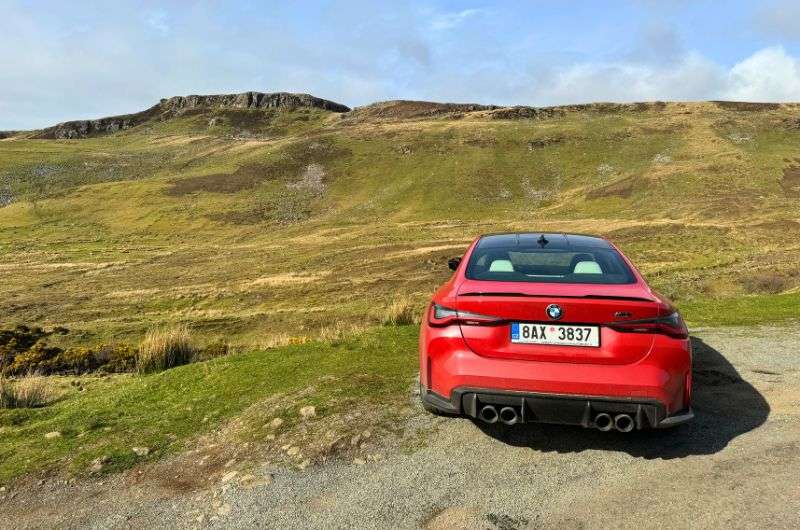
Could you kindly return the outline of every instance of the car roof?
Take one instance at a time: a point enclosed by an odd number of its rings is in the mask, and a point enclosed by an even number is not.
[[[608,249],[613,247],[606,239],[595,236],[581,234],[538,232],[526,232],[522,233],[506,233],[483,235],[477,245],[482,248],[516,247],[533,248],[541,247],[550,250],[579,250],[603,248]]]

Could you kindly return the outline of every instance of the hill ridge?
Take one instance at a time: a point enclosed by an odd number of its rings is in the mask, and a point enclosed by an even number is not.
[[[468,114],[479,114],[493,120],[547,119],[575,112],[593,112],[603,114],[623,112],[638,112],[650,110],[662,110],[669,104],[687,105],[698,104],[710,104],[725,110],[753,112],[775,110],[784,107],[797,107],[796,103],[750,102],[714,100],[691,102],[667,102],[658,100],[643,102],[598,102],[541,106],[441,102],[400,99],[380,101],[352,108],[342,104],[305,93],[247,91],[238,93],[174,96],[162,99],[155,105],[140,112],[82,120],[71,120],[41,129],[28,131],[0,131],[0,140],[20,135],[35,139],[79,139],[109,134],[134,127],[150,120],[165,120],[179,116],[184,112],[199,108],[216,109],[286,109],[315,108],[348,116],[345,123],[430,119],[449,117],[455,118]]]
[[[133,127],[152,119],[167,119],[175,116],[188,109],[202,108],[231,109],[282,109],[315,108],[340,113],[349,112],[350,108],[342,104],[303,93],[274,92],[270,93],[250,91],[241,93],[227,94],[175,96],[161,99],[156,105],[139,112],[87,120],[75,120],[64,122],[36,131],[32,138],[37,139],[76,139],[112,133]]]

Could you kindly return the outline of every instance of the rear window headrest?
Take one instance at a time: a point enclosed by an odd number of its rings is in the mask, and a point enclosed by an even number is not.
[[[602,270],[600,266],[597,262],[593,261],[580,261],[574,265],[573,274],[603,274]]]
[[[514,268],[512,262],[506,259],[498,259],[492,261],[489,268],[489,272],[514,272]]]

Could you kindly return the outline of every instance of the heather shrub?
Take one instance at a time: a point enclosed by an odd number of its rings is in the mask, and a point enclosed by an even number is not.
[[[118,344],[102,345],[90,348],[82,347],[67,349],[53,359],[50,369],[47,373],[63,373],[78,374],[98,371],[110,373],[132,372],[136,365],[136,349],[125,343]]]
[[[60,348],[47,345],[42,338],[27,350],[14,356],[13,361],[3,367],[2,374],[8,376],[21,376],[34,373],[42,375],[65,374],[76,375],[99,371],[110,373],[128,372],[134,370],[136,359],[136,350],[129,345],[125,344],[102,345],[90,348],[82,347],[71,348],[64,350]]]
[[[62,351],[60,348],[48,346],[44,338],[38,340],[29,348],[11,355],[4,356],[2,375],[7,376],[13,376],[37,373],[44,375],[51,373],[53,361]]]
[[[14,364],[17,356],[28,353],[32,348],[38,350],[31,356],[39,358],[55,354],[52,350],[46,351],[46,340],[50,335],[57,334],[63,334],[68,331],[63,328],[56,328],[49,332],[45,331],[39,327],[30,327],[22,325],[18,325],[14,329],[6,330],[0,330],[0,373],[7,374],[7,367]]]

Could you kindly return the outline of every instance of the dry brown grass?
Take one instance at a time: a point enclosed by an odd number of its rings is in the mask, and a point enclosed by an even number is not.
[[[158,328],[149,330],[140,345],[136,360],[136,369],[138,373],[151,373],[161,371],[191,362],[195,355],[196,349],[192,342],[189,329],[185,324],[170,328]]]
[[[319,340],[325,342],[336,345],[347,338],[364,332],[368,327],[364,324],[351,323],[340,321],[336,321],[331,325],[321,328],[319,334]]]
[[[4,377],[0,377],[0,409],[25,408],[33,408],[45,406],[54,400],[56,396],[50,381],[44,376],[32,375],[12,380]]]
[[[419,312],[417,307],[413,304],[409,298],[405,297],[397,297],[384,311],[381,320],[383,325],[390,325],[394,326],[415,324],[419,322]]]
[[[747,293],[756,294],[761,293],[774,294],[782,292],[788,288],[789,284],[789,279],[787,274],[779,272],[760,272],[743,278],[742,283]]]

